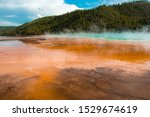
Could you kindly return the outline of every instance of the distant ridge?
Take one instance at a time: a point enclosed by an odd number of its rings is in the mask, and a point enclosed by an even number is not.
[[[97,33],[107,31],[122,31],[129,30],[133,31],[140,30],[145,26],[149,29],[147,30],[150,31],[150,2],[143,0],[141,1],[137,1],[126,3],[108,6],[103,5],[93,9],[87,10],[79,10],[69,13],[63,15],[55,16],[51,16],[38,19],[35,20],[29,23],[24,24],[20,26],[9,32],[3,33],[3,35],[23,36],[30,35],[41,35],[47,33],[65,33],[72,32],[70,33],[79,32],[92,32]]]

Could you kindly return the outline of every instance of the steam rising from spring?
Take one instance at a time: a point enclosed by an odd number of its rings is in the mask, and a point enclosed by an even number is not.
[[[49,34],[44,37],[61,37],[76,38],[88,38],[99,39],[114,40],[121,40],[136,41],[142,41],[140,42],[150,41],[150,32],[119,32],[121,33],[117,32],[107,32],[103,33],[62,33],[57,35],[55,34]]]

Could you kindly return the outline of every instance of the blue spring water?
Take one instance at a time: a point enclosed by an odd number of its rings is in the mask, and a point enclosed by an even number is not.
[[[123,32],[119,33],[113,32],[108,32],[106,33],[68,33],[56,35],[50,35],[53,36],[64,37],[79,38],[88,38],[99,39],[114,40],[121,40],[136,41],[150,41],[150,32]]]

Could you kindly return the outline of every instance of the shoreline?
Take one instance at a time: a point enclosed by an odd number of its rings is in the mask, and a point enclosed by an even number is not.
[[[68,37],[70,36],[60,35],[55,35],[51,34],[53,35],[42,35],[28,36],[0,36],[0,41],[15,40],[31,39],[40,39],[38,40],[43,39],[43,40],[46,39],[44,40],[53,39],[75,39],[75,40],[79,39],[83,40],[86,39],[98,41],[105,41],[112,42],[110,41],[115,42],[124,42],[135,43],[139,44],[137,43],[145,43],[150,42],[150,41],[146,40],[148,41],[144,40],[139,40],[141,41],[137,40],[127,40],[121,39],[123,40],[119,39],[113,39],[111,40],[106,38],[100,37],[101,38],[87,37],[70,37],[72,36]]]
[[[27,36],[21,37],[15,36],[17,37],[13,36],[0,36],[0,41],[14,40],[20,40],[25,39],[29,39],[33,38],[34,39],[38,39],[42,38],[42,34],[41,36]]]

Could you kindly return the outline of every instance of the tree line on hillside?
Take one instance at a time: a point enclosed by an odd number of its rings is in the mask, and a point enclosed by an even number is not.
[[[0,26],[0,35],[7,34],[8,32],[8,34],[16,28],[15,26]]]

